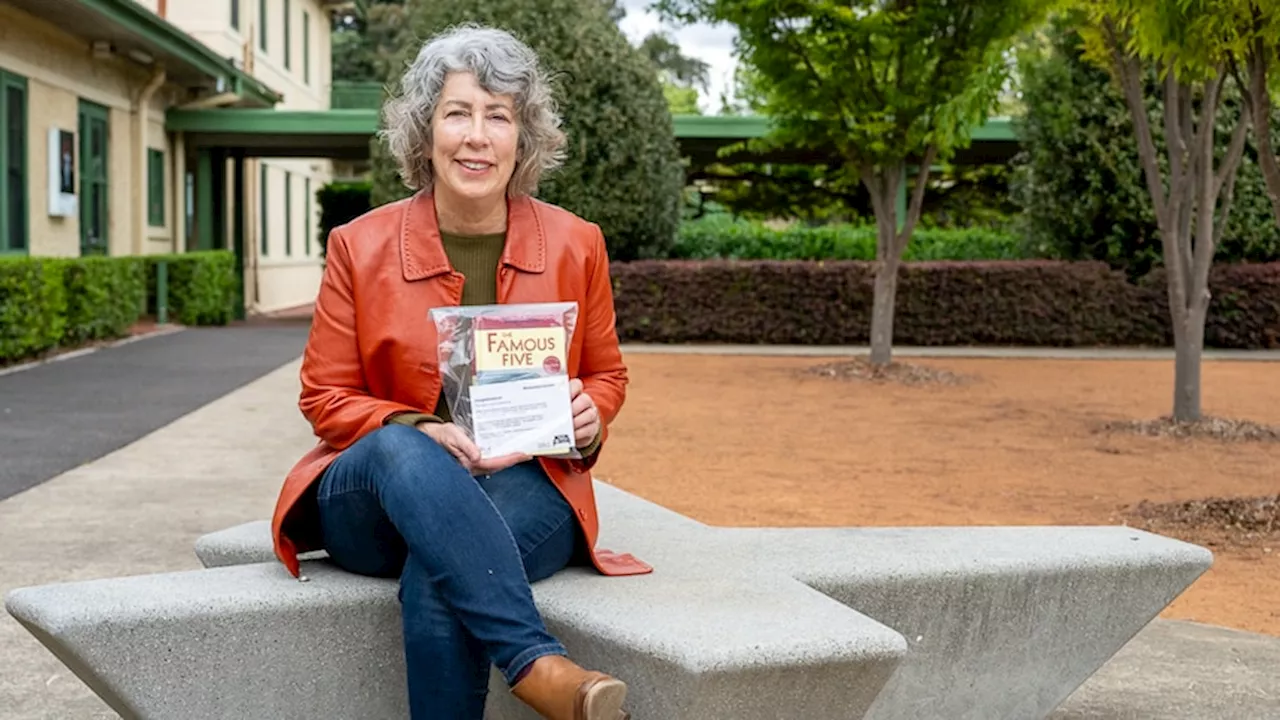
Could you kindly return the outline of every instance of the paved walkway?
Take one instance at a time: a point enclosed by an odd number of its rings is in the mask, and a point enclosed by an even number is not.
[[[309,325],[295,322],[243,324],[224,327],[180,329],[176,332],[149,336],[124,344],[0,374],[0,501],[116,449],[189,413],[298,356],[305,343]]]
[[[269,517],[282,478],[297,457],[314,444],[313,434],[296,410],[298,362],[294,358],[202,406],[181,413],[176,403],[165,407],[177,418],[137,437],[116,436],[116,449],[0,502],[0,596],[15,587],[74,580],[199,568],[191,546],[199,535],[243,522]],[[1148,718],[1259,718],[1280,716],[1280,640],[1189,623],[1154,622],[1053,716],[1053,720]],[[94,719],[116,717],[69,671],[4,612],[0,615],[0,720]],[[168,388],[147,402],[165,403],[170,392],[194,402],[186,389],[171,386],[193,381],[184,371],[138,360],[152,373],[123,373],[117,378],[143,379]],[[239,347],[228,339],[205,346],[206,351]],[[229,333],[198,338],[237,337],[247,344],[252,336]],[[80,435],[63,430],[60,441],[76,443]],[[180,362],[218,362],[179,354]],[[65,388],[62,397],[94,399]],[[66,409],[71,416],[84,404],[83,400]],[[110,426],[113,420],[101,415],[97,423]],[[59,376],[78,383],[76,372]],[[126,353],[126,346],[101,353]]]

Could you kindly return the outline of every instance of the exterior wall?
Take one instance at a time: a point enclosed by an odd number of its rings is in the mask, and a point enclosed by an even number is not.
[[[333,163],[326,159],[267,158],[246,163],[245,197],[237,204],[247,209],[245,238],[246,300],[253,311],[268,312],[313,302],[323,269],[315,236],[319,231],[319,211],[313,194],[334,176]],[[168,2],[167,19],[222,55],[239,59],[244,70],[284,96],[278,109],[328,110],[331,85],[331,43],[328,12],[315,0],[289,0],[289,67],[285,63],[285,0],[239,0],[238,28],[231,26],[233,0],[206,0],[202,2]],[[268,167],[268,182],[265,202],[259,190],[260,162]],[[266,50],[259,45],[262,31],[260,10],[266,9]],[[311,179],[311,217],[306,217],[306,177]],[[293,178],[289,204],[284,198],[286,172]],[[310,46],[303,41],[304,13],[308,18]],[[293,221],[290,227],[283,216],[287,204],[292,209]],[[309,74],[305,72],[304,49],[310,52]],[[307,237],[311,237],[311,253],[307,252]],[[266,246],[263,252],[264,210]]]
[[[139,143],[134,99],[150,79],[149,70],[124,59],[94,59],[83,39],[70,36],[52,24],[0,3],[0,69],[27,78],[29,219],[27,250],[30,255],[79,256],[81,231],[78,211],[67,217],[49,216],[48,131],[54,126],[77,134],[76,198],[81,204],[79,154],[79,102],[85,99],[108,109],[108,251],[111,255],[152,254],[179,251],[186,219],[180,199],[187,192],[180,159],[174,157],[174,138],[164,128],[164,112],[180,98],[176,88],[162,85],[147,108],[144,141]],[[228,208],[245,207],[245,295],[251,311],[270,311],[309,303],[314,299],[322,271],[317,235],[319,211],[314,194],[334,177],[334,163],[324,159],[262,159],[246,163],[245,197],[237,201],[227,189]],[[240,59],[242,68],[285,96],[280,109],[328,110],[331,73],[329,15],[317,0],[289,0],[291,41],[289,68],[284,63],[285,0],[239,0],[239,29],[231,27],[231,0],[169,1],[164,3],[166,19],[222,55]],[[148,182],[147,147],[164,150],[164,223],[153,228],[146,213]],[[267,47],[264,53],[257,43],[260,2],[267,5]],[[268,167],[268,192],[265,199],[258,193],[259,162]],[[309,18],[309,48],[303,41],[303,13]],[[142,0],[141,5],[157,13],[160,0]],[[304,77],[304,48],[310,51],[309,77]],[[288,203],[284,198],[286,173],[292,178]],[[292,222],[286,222],[284,208],[291,208]],[[259,212],[267,211],[265,225]]]
[[[116,59],[97,60],[85,51],[85,42],[68,35],[46,22],[0,3],[0,68],[28,79],[28,255],[76,256],[80,254],[80,224],[78,212],[64,218],[49,215],[48,132],[53,127],[76,133],[76,189],[78,202],[83,202],[80,192],[81,169],[79,165],[79,101],[85,100],[108,108],[108,235],[110,255],[134,254],[136,246],[171,249],[171,234],[164,229],[149,230],[146,243],[136,235],[135,209],[147,190],[144,164],[139,175],[134,166],[140,152],[136,138],[133,99],[150,79],[144,68]],[[148,143],[165,150],[167,160],[172,156],[164,129],[164,111],[171,88],[160,88],[148,109]]]

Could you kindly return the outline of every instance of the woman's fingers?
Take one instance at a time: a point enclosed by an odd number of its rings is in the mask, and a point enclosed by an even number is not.
[[[598,411],[592,404],[580,411],[575,411],[574,422],[575,429],[579,429],[598,422],[599,416]]]

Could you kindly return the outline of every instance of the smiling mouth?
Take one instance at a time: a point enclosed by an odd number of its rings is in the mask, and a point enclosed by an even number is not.
[[[456,161],[465,168],[472,171],[482,171],[486,170],[491,166],[489,163],[464,161]]]

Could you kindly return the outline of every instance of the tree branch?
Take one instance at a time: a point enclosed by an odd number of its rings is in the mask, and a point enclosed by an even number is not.
[[[1257,38],[1250,45],[1246,64],[1249,76],[1245,96],[1245,103],[1252,116],[1255,142],[1259,158],[1259,164],[1273,209],[1276,222],[1280,225],[1280,162],[1272,145],[1270,133],[1271,99],[1268,90],[1268,72],[1271,59],[1267,54],[1263,39]],[[1247,84],[1240,83],[1243,91]]]
[[[934,142],[927,146],[909,204],[906,210],[907,214],[902,229],[898,232],[894,242],[894,248],[895,256],[900,256],[907,245],[922,212],[923,201],[928,180],[929,173],[937,153],[937,146]]]
[[[1159,224],[1167,226],[1171,220],[1166,213],[1166,201],[1160,177],[1155,148],[1143,100],[1137,61],[1123,54],[1114,23],[1109,17],[1103,20],[1103,30],[1116,72],[1119,77],[1126,101],[1130,109],[1137,136],[1139,153],[1148,187]]]

